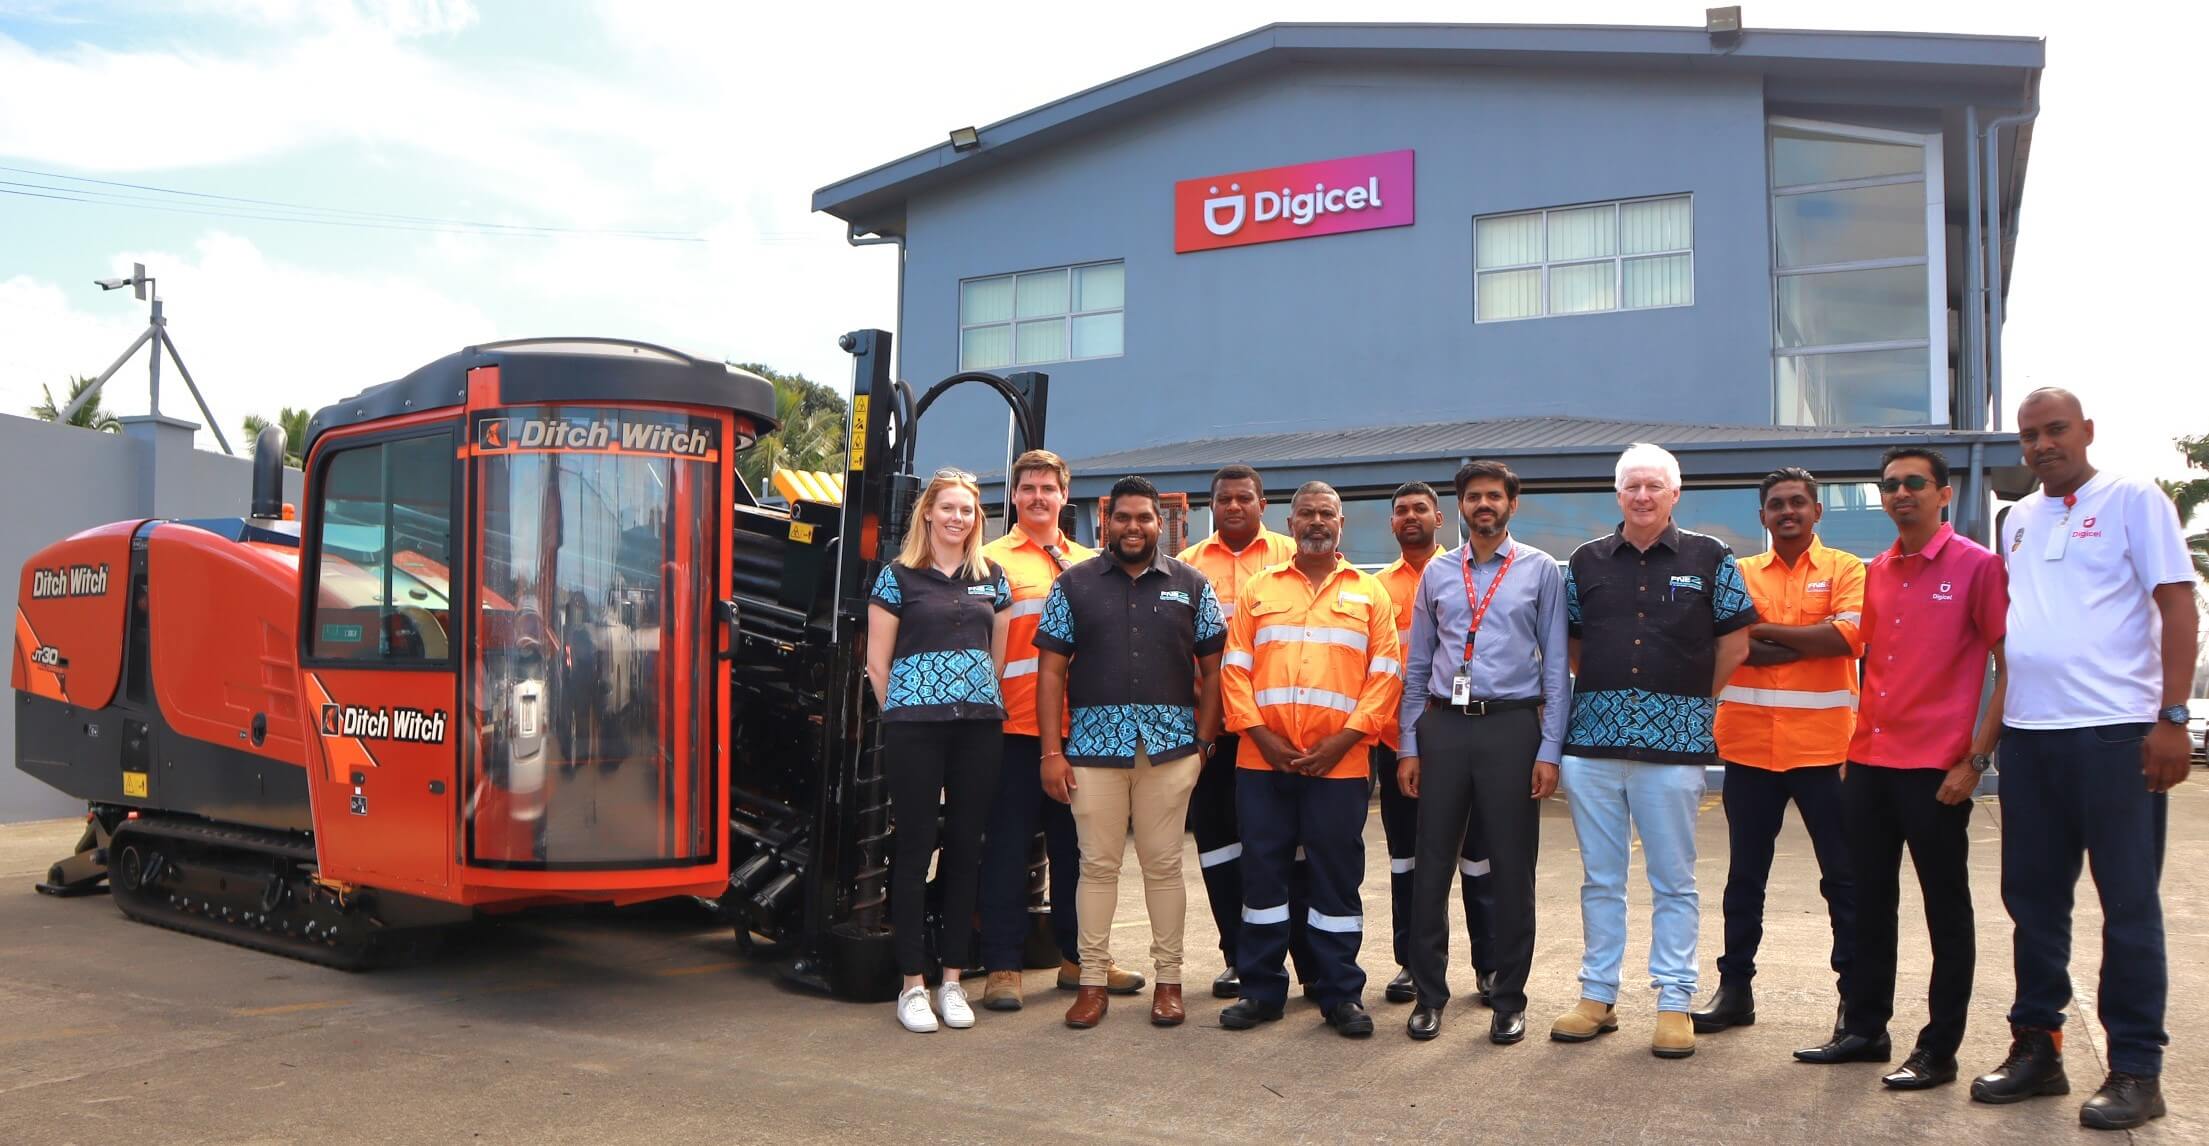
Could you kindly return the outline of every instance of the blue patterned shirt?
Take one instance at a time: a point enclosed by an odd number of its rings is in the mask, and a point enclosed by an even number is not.
[[[1196,568],[1160,553],[1138,577],[1131,577],[1110,557],[1096,557],[1072,566],[1054,582],[1034,638],[1038,650],[1070,656],[1066,687],[1071,716],[1063,747],[1070,763],[1079,766],[1132,767],[1140,749],[1156,764],[1178,759],[1196,751],[1197,659],[1218,656],[1224,648],[1227,630],[1212,585]]]
[[[986,578],[948,577],[933,568],[913,569],[894,562],[881,568],[869,601],[900,618],[880,717],[885,721],[1004,720],[1003,698],[991,647],[995,614],[1011,606],[1010,588],[1000,568],[990,562]]]
[[[1583,544],[1572,555],[1565,575],[1568,634],[1582,642],[1565,752],[1576,755],[1675,764],[1710,764],[1716,761],[1713,727],[1717,639],[1755,623],[1759,618],[1729,547],[1716,538],[1670,526],[1644,552],[1627,543],[1621,530]]]

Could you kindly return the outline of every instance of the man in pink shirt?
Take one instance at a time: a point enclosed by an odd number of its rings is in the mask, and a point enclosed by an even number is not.
[[[1887,1024],[1894,1011],[1900,862],[1906,844],[1914,861],[1925,907],[1933,957],[1928,1020],[1903,1067],[1882,1077],[1884,1085],[1899,1090],[1925,1089],[1954,1081],[1975,969],[1974,920],[1967,865],[1971,798],[2001,731],[2007,579],[2001,560],[1988,549],[1956,533],[1941,517],[1952,498],[1947,460],[1931,448],[1897,445],[1883,455],[1882,503],[1898,530],[1897,542],[1867,566],[1862,631],[1866,648],[1861,703],[1842,784],[1844,822],[1857,886],[1857,925],[1854,979],[1841,1032],[1824,1046],[1797,1051],[1796,1058],[1811,1063],[1886,1062],[1892,1058]],[[1980,712],[1990,654],[1997,674],[1991,698]]]

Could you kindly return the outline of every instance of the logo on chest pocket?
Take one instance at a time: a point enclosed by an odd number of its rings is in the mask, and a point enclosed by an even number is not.
[[[1188,592],[1176,590],[1162,590],[1159,594],[1159,601],[1174,603],[1184,606],[1191,606],[1192,602]]]

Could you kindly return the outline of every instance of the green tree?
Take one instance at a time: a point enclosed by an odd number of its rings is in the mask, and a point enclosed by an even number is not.
[[[96,393],[68,419],[68,424],[110,433],[120,433],[123,425],[116,416],[101,407],[101,393]],[[44,400],[32,408],[31,414],[38,419],[53,422],[61,422],[61,412],[93,383],[93,378],[73,375],[69,382],[67,398],[57,404],[48,386],[42,385]]]
[[[2209,476],[2178,480],[2163,480],[2158,482],[2176,504],[2182,526],[2191,521],[2197,509],[2209,504]],[[2184,456],[2190,469],[2209,471],[2209,433],[2174,439],[2175,445]],[[2197,576],[2209,581],[2209,529],[2192,533],[2187,539]]]
[[[275,425],[285,434],[285,465],[295,469],[303,469],[303,452],[311,413],[306,408],[281,407],[279,419],[273,423],[256,415],[247,415],[242,422],[249,450],[257,447],[259,434],[266,426]]]
[[[774,468],[839,472],[845,467],[845,428],[848,408],[845,399],[831,387],[815,383],[798,374],[785,374],[763,364],[749,363],[738,366],[774,383],[777,415],[782,427],[773,433],[762,436],[752,449],[738,459],[738,471],[752,490],[761,495],[772,491],[770,476]]]

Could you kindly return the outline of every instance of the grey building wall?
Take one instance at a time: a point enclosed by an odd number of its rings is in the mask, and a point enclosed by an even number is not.
[[[1763,86],[1755,76],[1342,67],[1269,76],[1223,91],[1216,98],[1072,141],[909,202],[901,373],[918,386],[956,371],[960,279],[1093,260],[1126,260],[1125,354],[1120,358],[1039,366],[1053,377],[1048,444],[1069,458],[1213,434],[1558,413],[1758,423],[1771,419],[1769,242]],[[1693,307],[1474,324],[1471,220],[1486,213],[1683,192],[1695,195],[1695,301]],[[1414,226],[1179,255],[1173,251],[1172,184],[1179,179],[1399,149],[1417,150],[1417,222]],[[994,470],[1004,461],[1006,419],[995,396],[969,386],[937,403],[919,436],[922,462]]]
[[[5,478],[17,493],[0,504],[0,566],[12,597],[23,567],[35,550],[92,526],[136,518],[241,516],[249,511],[251,460],[191,449],[191,424],[163,419],[126,418],[126,434],[117,435],[0,414],[0,458],[7,458]],[[15,766],[15,700],[0,708],[0,823],[79,815],[84,806],[18,771]],[[299,472],[286,470],[286,499],[297,505],[302,490]]]

